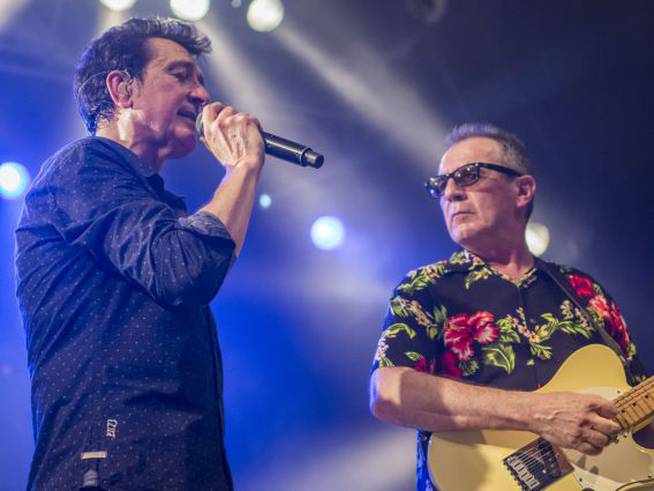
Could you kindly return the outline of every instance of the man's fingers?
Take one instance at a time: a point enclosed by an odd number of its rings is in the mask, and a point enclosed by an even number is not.
[[[589,443],[593,446],[600,449],[607,445],[611,441],[608,435],[592,427],[588,428],[584,431],[584,437],[585,442]]]
[[[215,101],[205,105],[202,110],[203,120],[203,124],[207,124],[216,119],[218,115],[222,110],[226,106],[219,102]]]
[[[597,408],[594,408],[597,413],[601,416],[607,419],[614,419],[618,415],[618,411],[612,402],[606,401],[602,404],[598,404]]]
[[[589,419],[591,427],[607,436],[612,437],[618,434],[621,430],[620,425],[614,421],[601,416],[597,414],[592,414]]]
[[[238,112],[234,107],[230,106],[223,106],[215,118],[219,125],[224,125],[227,119],[232,116],[238,113]]]

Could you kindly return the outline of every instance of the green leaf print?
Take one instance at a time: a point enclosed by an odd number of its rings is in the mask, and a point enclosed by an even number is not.
[[[538,326],[534,329],[534,333],[537,337],[540,342],[549,340],[554,332],[556,331],[558,322],[557,324],[556,319],[554,323],[549,322],[545,324]]]
[[[464,284],[465,289],[469,289],[470,285],[477,281],[485,279],[492,276],[492,272],[488,267],[484,267],[478,270],[473,271],[466,276]]]
[[[465,252],[466,251],[457,251],[452,255],[450,259],[450,263],[455,264],[461,264],[465,263],[469,261]]]
[[[514,328],[515,324],[517,324],[517,319],[512,318],[509,314],[503,318],[498,320],[496,323],[500,330],[500,335],[499,340],[500,344],[513,344],[521,342],[521,338]]]
[[[466,361],[461,364],[462,375],[465,376],[470,376],[477,372],[479,369],[479,363],[473,357],[473,359]]]
[[[408,309],[408,302],[401,297],[397,296],[391,299],[390,305],[392,313],[398,316],[403,317],[409,317],[410,313]]]
[[[410,327],[406,324],[402,323],[396,323],[391,325],[385,330],[384,337],[387,338],[393,338],[397,337],[397,335],[403,331],[406,332],[410,339],[414,338],[416,334],[415,330]]]
[[[543,341],[549,339],[555,330],[560,330],[560,331],[570,335],[580,335],[587,339],[591,337],[593,330],[586,325],[578,324],[569,319],[561,321],[552,314],[551,313],[547,313],[540,316],[549,323],[543,333],[548,335],[546,337],[537,330],[537,334],[540,336],[540,340]]]
[[[580,324],[577,324],[570,320],[569,320],[559,322],[558,328],[563,332],[570,335],[580,335],[587,339],[591,337],[592,333],[592,329],[589,329],[589,326],[585,326]]]
[[[398,290],[406,294],[412,294],[427,287],[432,284],[445,273],[445,267],[443,263],[439,262],[429,266],[416,270],[409,281],[398,287]]]
[[[634,343],[630,341],[627,347],[627,355],[630,360],[636,355],[636,347]]]
[[[404,355],[408,357],[411,360],[415,362],[419,361],[421,359],[425,357],[421,354],[416,352],[405,352]]]
[[[491,346],[483,347],[482,350],[484,358],[484,363],[490,365],[502,368],[509,374],[515,369],[515,354],[511,345],[499,344]]]
[[[385,357],[380,359],[379,360],[379,364],[378,362],[379,367],[393,367],[395,366],[391,360]]]
[[[426,332],[430,340],[434,340],[438,336],[439,332],[439,328],[443,326],[447,318],[447,309],[443,306],[438,307],[434,307],[433,312],[433,320],[426,329]]]
[[[542,360],[549,360],[552,355],[552,347],[542,345],[538,343],[530,343],[530,350],[532,355]]]
[[[434,307],[433,313],[434,323],[436,324],[443,325],[445,321],[447,318],[447,311],[445,307],[446,306],[440,306],[440,308],[436,307]]]

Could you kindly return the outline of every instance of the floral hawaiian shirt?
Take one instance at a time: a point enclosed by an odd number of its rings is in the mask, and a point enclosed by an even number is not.
[[[541,269],[534,267],[517,282],[512,281],[470,252],[458,251],[448,259],[411,271],[394,291],[374,358],[373,371],[379,367],[408,366],[416,370],[506,389],[521,390],[536,390],[552,378],[563,361],[576,350],[587,344],[602,343],[602,338],[561,288]],[[636,350],[619,309],[604,289],[588,275],[568,267],[554,265],[567,278],[572,290],[595,322],[602,325],[617,342],[629,361],[634,360]],[[436,488],[429,478],[426,460],[430,432],[418,430],[417,440],[417,490],[431,491]],[[635,383],[645,376],[637,371],[630,382]]]

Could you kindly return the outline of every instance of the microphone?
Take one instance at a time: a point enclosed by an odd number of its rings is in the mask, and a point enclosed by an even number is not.
[[[265,153],[294,164],[306,167],[320,168],[324,162],[324,156],[314,151],[308,146],[262,131],[262,135],[265,143]],[[202,118],[202,112],[196,117],[196,131],[199,137],[204,137],[204,130]]]

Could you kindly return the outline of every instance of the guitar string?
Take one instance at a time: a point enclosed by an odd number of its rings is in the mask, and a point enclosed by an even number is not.
[[[530,444],[528,450],[520,450],[520,459],[527,467],[530,471],[539,466],[544,466],[544,463],[538,458],[539,454],[545,458],[556,454],[556,452],[550,443],[541,438]],[[537,446],[537,442],[541,442],[541,441],[545,442],[548,446],[547,450],[543,450]],[[516,455],[515,453],[511,455]]]
[[[545,459],[552,456],[556,457],[556,451],[550,443],[543,439],[539,439],[529,445],[527,449],[519,451],[519,458],[533,476],[533,469],[546,467],[545,463]],[[631,399],[639,398],[637,402],[643,401],[645,395],[651,395],[650,386],[654,386],[654,378],[650,378],[637,386],[627,393],[615,399],[616,405],[626,402],[629,407],[631,407]],[[545,441],[548,446],[547,450],[538,447],[538,441]],[[638,415],[638,420],[635,424],[645,419]],[[647,408],[649,411],[651,414],[651,408]],[[631,417],[627,413],[626,417]],[[638,409],[643,410],[639,406]]]

